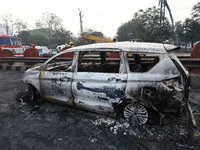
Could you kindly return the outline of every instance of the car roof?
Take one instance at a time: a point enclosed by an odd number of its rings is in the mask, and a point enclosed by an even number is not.
[[[120,51],[128,52],[132,51],[144,53],[167,53],[166,50],[176,49],[176,46],[168,44],[155,43],[139,42],[118,42],[116,43],[98,43],[86,45],[75,47],[67,50],[69,53],[69,50],[76,51],[98,51],[100,49],[113,49],[113,51],[117,51],[122,50]]]
[[[118,52],[117,51],[131,52],[140,53],[161,54],[165,54],[168,52],[165,50],[171,50],[176,48],[178,47],[170,44],[153,43],[141,42],[117,42],[115,43],[99,43],[84,45],[71,48],[68,49],[60,52],[55,55],[50,59],[46,62],[46,63],[50,61],[56,57],[63,54],[72,52],[83,51],[107,51],[109,50]]]

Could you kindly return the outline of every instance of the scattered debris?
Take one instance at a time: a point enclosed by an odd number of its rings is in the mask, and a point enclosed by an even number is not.
[[[177,146],[189,149],[194,149],[194,146],[189,146],[185,144],[176,143]]]
[[[93,143],[97,141],[97,139],[92,137],[90,137],[89,140]]]

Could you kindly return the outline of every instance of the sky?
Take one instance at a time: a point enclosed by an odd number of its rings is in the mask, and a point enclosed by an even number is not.
[[[159,0],[119,0],[121,1],[113,0],[101,0],[97,1],[93,0],[71,0],[73,1],[65,0],[36,0],[32,1],[28,0],[1,0],[0,19],[0,25],[2,22],[2,17],[7,14],[11,14],[14,20],[18,18],[22,20],[27,23],[29,29],[34,29],[36,20],[41,18],[42,13],[49,12],[53,13],[60,17],[63,21],[64,27],[72,32],[74,36],[78,36],[80,32],[80,20],[78,7],[82,11],[83,19],[83,30],[91,29],[102,32],[104,36],[112,38],[116,35],[118,27],[124,23],[130,21],[133,17],[134,13],[141,9],[145,10],[150,7],[154,6],[159,7],[158,4]],[[200,1],[198,0],[167,0],[170,7],[175,22],[180,21],[184,21],[188,17],[190,17],[192,7]],[[166,12],[166,16],[169,20],[170,18],[167,11]]]

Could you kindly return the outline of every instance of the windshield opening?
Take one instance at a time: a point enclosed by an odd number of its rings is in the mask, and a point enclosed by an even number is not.
[[[21,43],[20,39],[11,38],[12,45],[10,46],[22,46]]]
[[[10,38],[6,38],[0,37],[0,45],[3,46],[11,46],[11,43]]]
[[[0,45],[3,46],[22,46],[20,39],[12,38],[10,38],[0,37]]]

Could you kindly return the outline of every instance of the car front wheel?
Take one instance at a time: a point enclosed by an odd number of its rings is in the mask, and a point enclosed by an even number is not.
[[[38,101],[39,95],[39,94],[37,90],[34,86],[30,85],[28,85],[28,94],[31,101]]]

